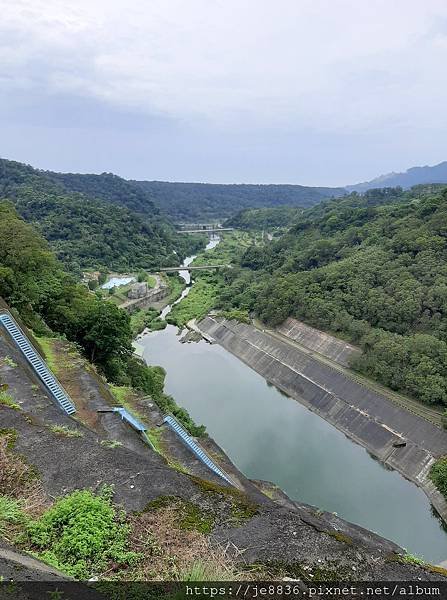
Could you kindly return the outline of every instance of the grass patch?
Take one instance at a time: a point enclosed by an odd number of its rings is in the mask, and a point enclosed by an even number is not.
[[[425,565],[425,561],[423,559],[412,554],[407,553],[401,557],[401,562],[410,564],[419,565]]]
[[[352,545],[354,543],[353,542],[352,538],[343,533],[339,531],[328,531],[327,534],[328,535],[332,537],[338,541],[344,543],[348,545]]]
[[[325,565],[321,565],[313,566],[297,562],[293,563],[288,563],[277,560],[275,561],[268,561],[264,563],[256,563],[251,565],[252,572],[258,572],[261,576],[255,578],[263,581],[283,579],[285,577],[289,577],[306,582],[318,582],[353,581],[353,573],[350,567],[340,565],[338,561],[327,561]]]
[[[20,405],[16,403],[10,394],[0,388],[0,405],[2,405],[10,408],[16,410],[21,410],[21,409]]]
[[[142,512],[146,512],[152,510],[156,510],[169,507],[176,503],[180,499],[176,496],[159,496],[147,503]]]
[[[442,567],[431,565],[425,565],[425,569],[434,574],[439,574],[443,576],[443,577],[447,577],[447,569],[446,569]]]
[[[124,405],[133,394],[133,391],[131,387],[127,386],[109,385],[110,389],[117,403]]]
[[[113,449],[119,447],[120,447],[123,445],[120,441],[116,440],[102,440],[100,443],[100,445],[104,447],[109,449]]]
[[[63,436],[66,437],[83,437],[84,433],[76,429],[72,429],[64,425],[51,425],[53,426],[49,426],[50,431],[51,431],[57,435]]]
[[[235,320],[242,323],[248,324],[252,323],[247,310],[235,309],[231,309],[233,310],[221,311],[217,315],[229,320]]]
[[[175,515],[175,523],[178,528],[189,531],[196,531],[205,535],[209,535],[213,528],[215,520],[213,515],[209,512],[205,512],[199,507],[193,503],[176,496],[160,496],[147,504],[143,512],[164,509],[170,507],[176,508]]]
[[[202,534],[209,535],[213,529],[214,523],[214,517],[209,513],[205,513],[201,508],[190,502],[182,500],[179,512],[179,517],[177,522],[180,529],[191,531],[197,531]]]
[[[171,312],[166,318],[167,322],[181,327],[185,326],[188,321],[194,318],[199,319],[203,318],[214,306],[217,298],[218,288],[218,281],[215,274],[205,272],[201,276],[197,278],[188,295],[179,303],[174,306]]]
[[[117,405],[121,406],[124,408],[136,418],[144,422],[146,421],[146,417],[136,409],[134,407],[132,401],[135,397],[135,392],[132,387],[126,386],[109,385],[110,389],[115,400]]]
[[[26,498],[29,496],[44,496],[43,492],[40,488],[39,474],[36,468],[28,464],[22,456],[14,451],[17,438],[17,432],[13,429],[0,429],[0,489],[3,494],[13,498]]]
[[[25,518],[22,508],[22,504],[20,500],[11,498],[4,495],[0,495],[0,535],[5,535],[9,525],[16,525],[24,522]]]
[[[3,359],[3,363],[8,366],[12,368],[16,368],[17,367],[17,363],[12,359],[9,356],[5,356]]]
[[[11,450],[13,449],[16,443],[18,435],[17,430],[16,430],[12,428],[3,428],[1,429],[0,430],[0,438],[2,438],[7,441],[6,442],[6,449]]]
[[[58,367],[58,359],[57,354],[54,348],[54,338],[44,337],[39,337],[38,341],[44,353],[46,362],[48,367],[55,373],[57,373]]]
[[[224,565],[217,561],[205,560],[197,560],[190,566],[179,574],[178,580],[184,582],[189,582],[206,581],[213,582],[226,581],[230,580],[234,581],[238,579],[237,575],[234,571],[233,574],[224,563]]]
[[[162,455],[164,455],[164,450],[162,442],[162,429],[155,427],[147,430],[146,433],[147,436],[157,452]]]

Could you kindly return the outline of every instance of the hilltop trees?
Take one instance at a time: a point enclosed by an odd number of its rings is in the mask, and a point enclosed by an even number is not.
[[[158,209],[149,201],[141,190],[117,176],[58,175],[36,170],[20,163],[0,159],[0,197],[8,198],[14,205],[21,216],[28,222],[35,225],[49,243],[51,248],[70,271],[77,275],[85,268],[124,271],[176,265],[179,259],[204,245],[203,237],[194,237],[176,234],[174,227],[166,218],[160,217]],[[135,211],[145,206],[144,214]]]
[[[117,377],[125,359],[131,352],[131,340],[130,319],[124,311],[120,311],[114,304],[101,301],[97,296],[92,294],[64,271],[49,249],[47,244],[30,225],[20,219],[10,202],[0,202],[0,293],[10,305],[16,307],[27,322],[38,331],[44,328],[43,321],[55,331],[65,334],[67,338],[80,344],[90,359],[94,362],[110,377]]]
[[[286,235],[263,248],[255,247],[248,249],[241,258],[240,267],[225,274],[227,287],[220,294],[220,306],[226,310],[233,306],[252,311],[270,325],[277,325],[288,316],[293,316],[361,345],[364,352],[354,365],[360,371],[381,381],[392,388],[409,394],[425,402],[447,404],[447,190],[440,188],[434,191],[432,185],[427,189],[419,187],[415,190],[371,190],[363,196],[352,194],[345,199],[329,201],[305,211]]]
[[[195,425],[185,410],[178,407],[173,399],[164,393],[164,371],[158,367],[148,367],[135,357],[132,350],[132,333],[129,315],[111,302],[104,301],[101,296],[91,292],[66,272],[51,252],[47,244],[33,227],[22,220],[9,202],[0,202],[0,295],[13,307],[17,309],[25,322],[37,333],[51,334],[48,328],[79,344],[85,354],[111,382],[121,385],[132,386],[151,396],[162,410],[173,412],[193,435],[203,435],[204,427]]]

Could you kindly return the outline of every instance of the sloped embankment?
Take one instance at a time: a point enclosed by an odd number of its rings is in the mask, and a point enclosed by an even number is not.
[[[139,564],[130,573],[118,565],[112,566],[122,578],[138,575],[148,577],[173,576],[172,565],[188,557],[192,560],[226,550],[224,558],[249,577],[299,577],[305,581],[327,580],[332,578],[383,580],[439,579],[443,574],[403,562],[396,545],[363,529],[340,520],[335,524],[325,515],[309,507],[297,506],[285,499],[280,503],[273,501],[239,473],[240,491],[218,483],[210,472],[195,472],[194,459],[183,458],[186,451],[177,440],[164,438],[164,427],[157,427],[157,415],[150,398],[128,399],[141,418],[147,419],[149,429],[159,432],[160,454],[149,448],[113,414],[106,413],[101,416],[96,413],[98,407],[111,405],[113,398],[108,387],[71,347],[60,341],[53,342],[52,365],[78,407],[77,419],[61,412],[38,382],[10,340],[0,331],[0,377],[17,407],[0,405],[1,434],[11,436],[12,442],[2,446],[5,457],[30,465],[44,496],[42,510],[56,498],[82,488],[98,490],[105,484],[114,486],[114,502],[123,508],[132,531],[131,544],[143,554]],[[209,440],[208,448],[217,454],[219,449]],[[159,571],[154,573],[152,564],[157,564]]]
[[[207,317],[199,323],[199,329],[246,363],[268,381],[294,398],[335,426],[382,461],[397,470],[422,488],[443,519],[447,521],[447,503],[428,478],[429,471],[436,458],[447,453],[447,433],[426,420],[399,407],[379,393],[364,386],[337,369],[298,348],[249,325],[219,318]]]

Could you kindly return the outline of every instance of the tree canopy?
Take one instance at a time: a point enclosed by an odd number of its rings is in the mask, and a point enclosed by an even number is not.
[[[160,217],[158,209],[147,201],[145,214],[139,214],[130,209],[138,208],[143,193],[117,176],[79,176],[83,185],[73,185],[72,189],[65,188],[63,176],[40,171],[16,162],[0,160],[0,196],[10,200],[24,219],[35,225],[50,244],[57,256],[74,272],[89,268],[124,271],[177,265],[180,258],[202,246],[204,242],[202,238],[176,234],[174,226],[164,218]]]
[[[290,230],[277,241],[263,247],[254,246],[246,250],[239,262],[239,267],[225,273],[227,286],[221,290],[220,305],[226,309],[235,306],[241,309],[253,311],[269,325],[277,325],[290,315],[361,345],[364,351],[354,366],[364,373],[378,379],[395,390],[399,390],[429,403],[447,404],[447,191],[420,186],[407,192],[399,188],[369,191],[363,196],[354,193],[343,199],[328,201],[304,211]]]
[[[164,371],[159,367],[146,366],[133,355],[130,316],[113,303],[106,301],[75,280],[74,276],[67,273],[51,251],[47,242],[42,238],[34,227],[22,220],[10,202],[4,201],[0,203],[0,294],[13,308],[17,309],[25,323],[37,333],[49,333],[49,329],[77,343],[86,355],[111,382],[121,385],[132,386],[151,395],[162,410],[174,413],[191,433],[198,435],[203,434],[204,427],[195,425],[185,410],[177,406],[172,398],[163,393]]]

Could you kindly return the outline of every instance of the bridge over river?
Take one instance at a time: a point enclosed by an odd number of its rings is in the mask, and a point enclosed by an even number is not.
[[[232,231],[235,229],[230,227],[225,228],[219,227],[201,227],[203,228],[195,229],[181,229],[177,230],[177,233],[188,234],[198,233],[215,234]]]
[[[232,265],[228,264],[219,264],[215,265],[201,265],[193,266],[187,265],[189,266],[168,267],[160,268],[158,272],[173,272],[182,271],[205,270],[210,270],[222,268],[232,268]]]

